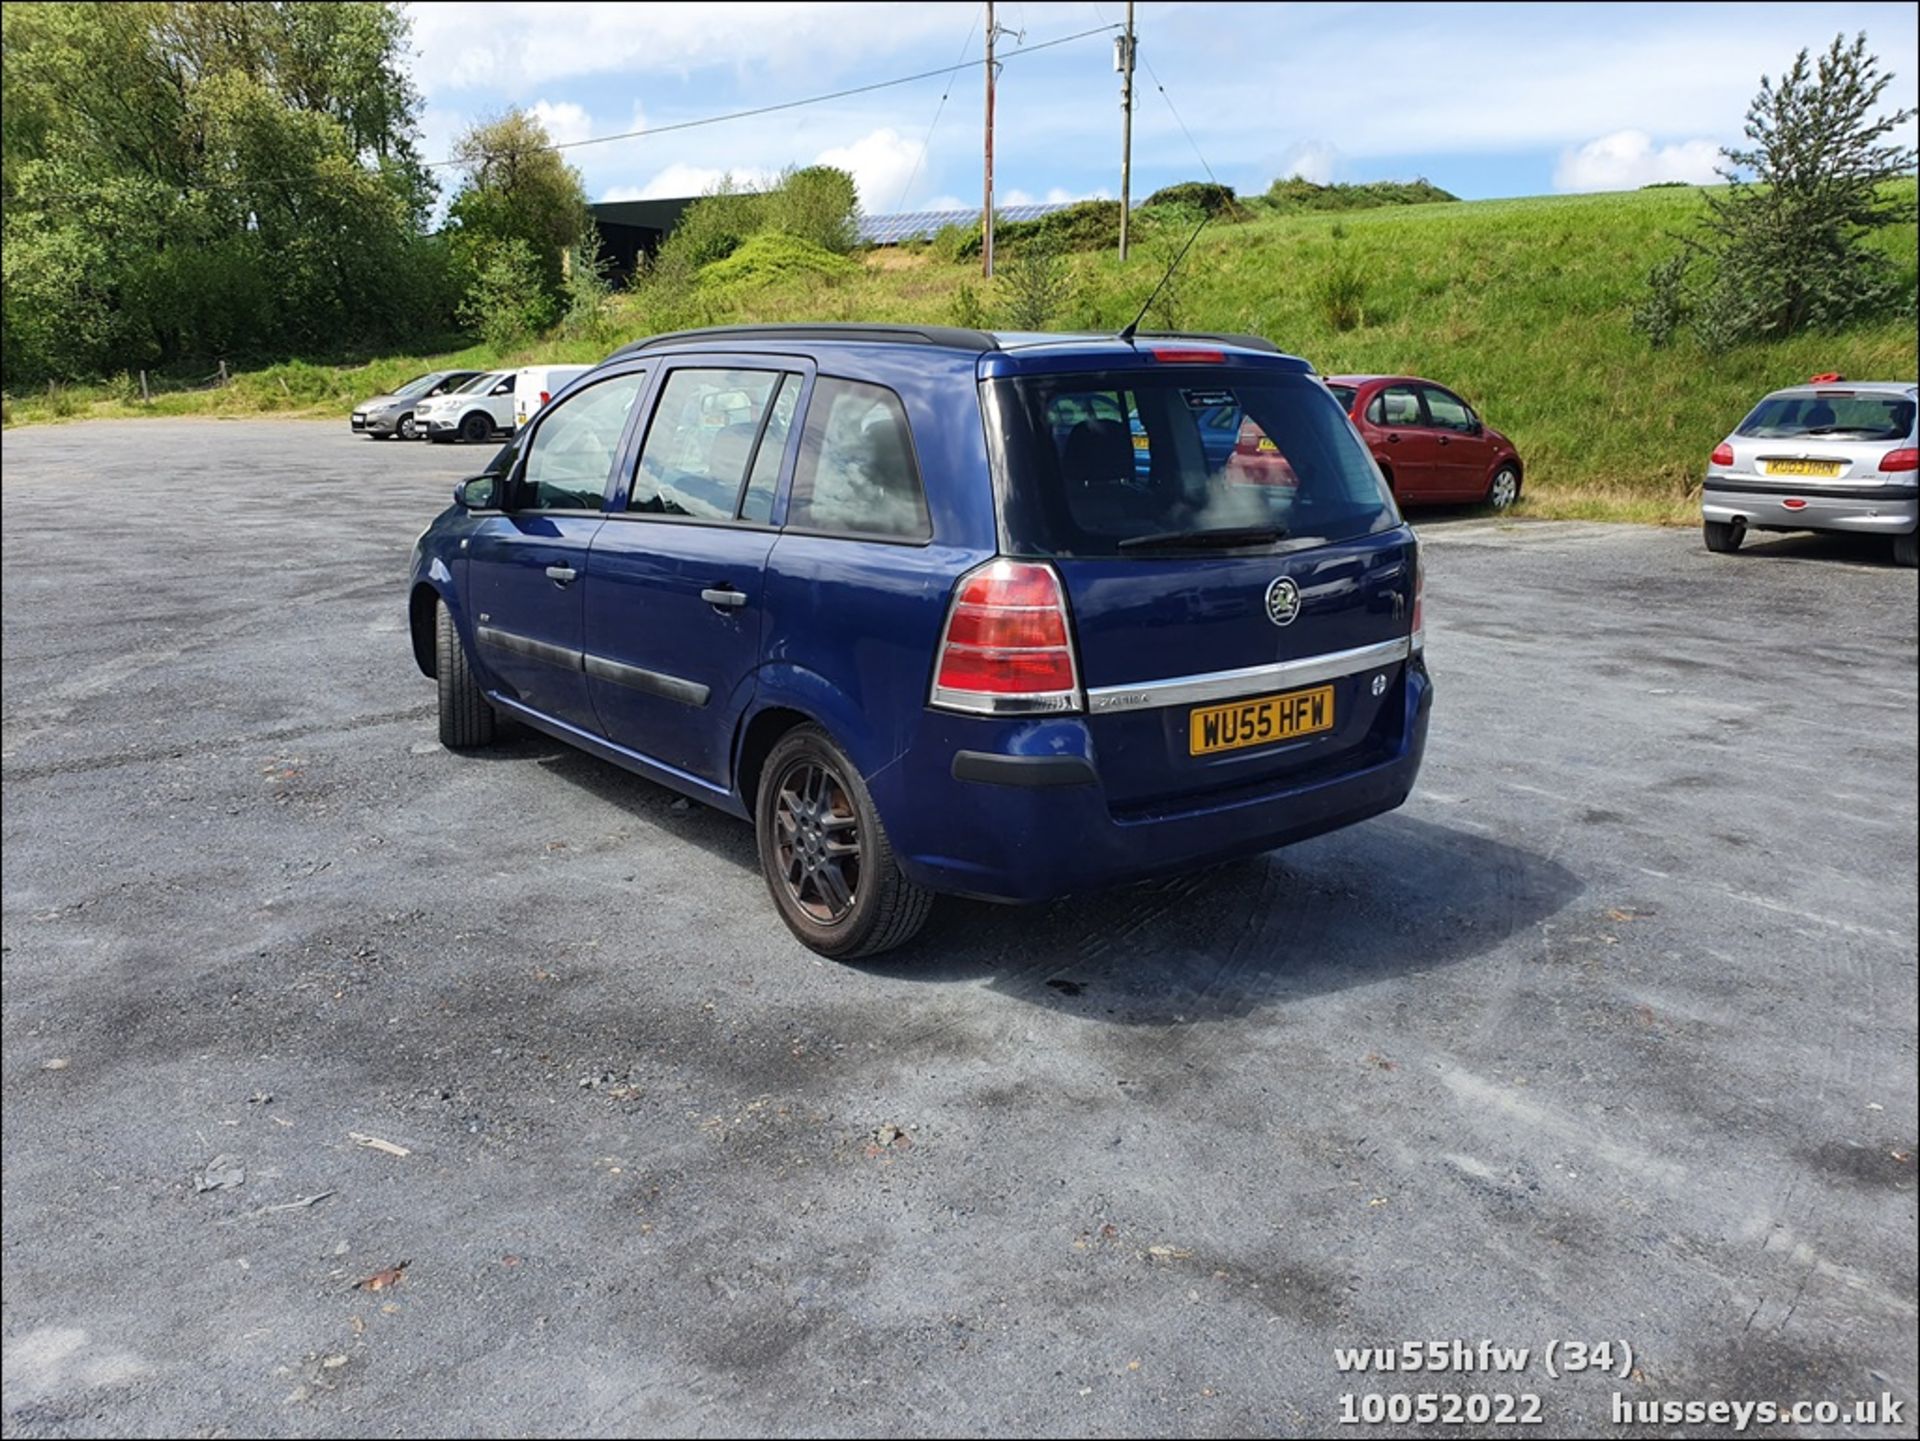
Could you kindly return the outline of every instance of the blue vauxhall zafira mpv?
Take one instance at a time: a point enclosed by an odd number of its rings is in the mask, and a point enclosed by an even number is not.
[[[411,640],[420,669],[438,682],[440,739],[452,749],[487,745],[503,715],[753,823],[772,901],[802,943],[829,957],[869,956],[913,937],[938,892],[1022,903],[1167,874],[1287,844],[1387,812],[1408,797],[1423,755],[1432,692],[1424,664],[1419,547],[1347,417],[1308,365],[1251,336],[994,334],[929,326],[722,327],[660,336],[623,348],[555,396],[417,541],[411,576]]]

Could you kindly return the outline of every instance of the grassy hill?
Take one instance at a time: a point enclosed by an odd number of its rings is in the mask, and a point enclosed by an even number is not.
[[[1243,223],[1213,225],[1199,239],[1173,289],[1174,319],[1185,328],[1254,331],[1309,359],[1324,372],[1404,371],[1431,376],[1456,388],[1515,441],[1528,465],[1527,513],[1690,522],[1705,455],[1763,391],[1832,369],[1857,378],[1913,378],[1920,366],[1913,318],[1709,355],[1688,338],[1655,352],[1627,326],[1648,268],[1673,252],[1703,206],[1694,190],[1663,188],[1630,193],[1403,206],[1335,213],[1261,214]],[[857,265],[812,269],[783,253],[777,266],[734,265],[674,294],[618,297],[608,333],[625,339],[676,325],[761,320],[926,321],[1003,320],[1010,301],[1005,280],[986,287],[974,262],[952,262],[925,248],[873,252]],[[240,375],[226,391],[162,396],[142,407],[126,385],[10,399],[9,424],[68,415],[294,412],[343,416],[354,401],[433,365],[595,359],[609,348],[606,340],[548,340],[502,356],[477,347],[442,355],[393,357],[353,368],[292,363]],[[1148,237],[1124,267],[1108,254],[1073,256],[1054,326],[1118,329],[1159,277],[1175,237]],[[1917,227],[1906,222],[1878,237],[1915,285]],[[1903,187],[1911,214],[1915,187]]]

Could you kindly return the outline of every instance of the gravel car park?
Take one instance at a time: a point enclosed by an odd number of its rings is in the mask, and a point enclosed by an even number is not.
[[[743,826],[530,732],[472,760],[443,751],[406,634],[406,555],[477,452],[364,446],[336,423],[149,420],[14,429],[6,435],[4,561],[4,1407],[8,1435],[556,1431],[923,1433],[1329,1432],[1347,1396],[1419,1390],[1538,1393],[1545,1436],[1606,1427],[1611,1400],[1915,1398],[1916,895],[1903,879],[1916,841],[1915,579],[1869,537],[1749,535],[1772,565],[1705,553],[1692,532],[1475,518],[1425,523],[1427,655],[1442,695],[1418,788],[1393,815],[1214,871],[1017,910],[955,901],[897,961],[819,962],[776,924]],[[1524,1376],[1343,1374],[1335,1348],[1449,1337],[1536,1349]],[[1629,1378],[1547,1375],[1537,1354],[1552,1340],[1630,1341]],[[154,524],[152,498],[180,491],[225,517],[218,530]],[[72,584],[108,564],[138,592],[103,626],[100,588]]]

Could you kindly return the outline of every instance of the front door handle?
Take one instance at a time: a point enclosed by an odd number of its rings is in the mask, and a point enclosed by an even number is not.
[[[577,577],[578,571],[569,565],[551,565],[545,568],[547,577],[559,584],[564,585],[571,583]]]
[[[749,602],[746,593],[724,586],[716,588],[705,588],[700,593],[702,600],[713,606],[725,609],[731,609],[743,607]]]
[[[1445,436],[1440,436],[1438,439],[1438,445],[1445,446],[1449,444],[1449,438]]]
[[[1397,433],[1389,433],[1386,438],[1387,442],[1396,444],[1400,442],[1401,436]]]

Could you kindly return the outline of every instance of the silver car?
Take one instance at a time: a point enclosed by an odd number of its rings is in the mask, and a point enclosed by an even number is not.
[[[1716,552],[1738,551],[1748,529],[1841,531],[1889,536],[1898,565],[1916,565],[1916,529],[1920,524],[1920,443],[1916,436],[1916,415],[1920,410],[1920,388],[1910,382],[1850,382],[1838,375],[1825,375],[1766,396],[1711,456],[1701,498],[1706,548]]]
[[[473,380],[483,372],[475,369],[430,372],[412,379],[389,394],[375,397],[354,408],[350,422],[353,432],[366,434],[375,439],[399,438],[411,440],[423,433],[416,425],[415,410],[418,402],[429,397],[443,395]]]

